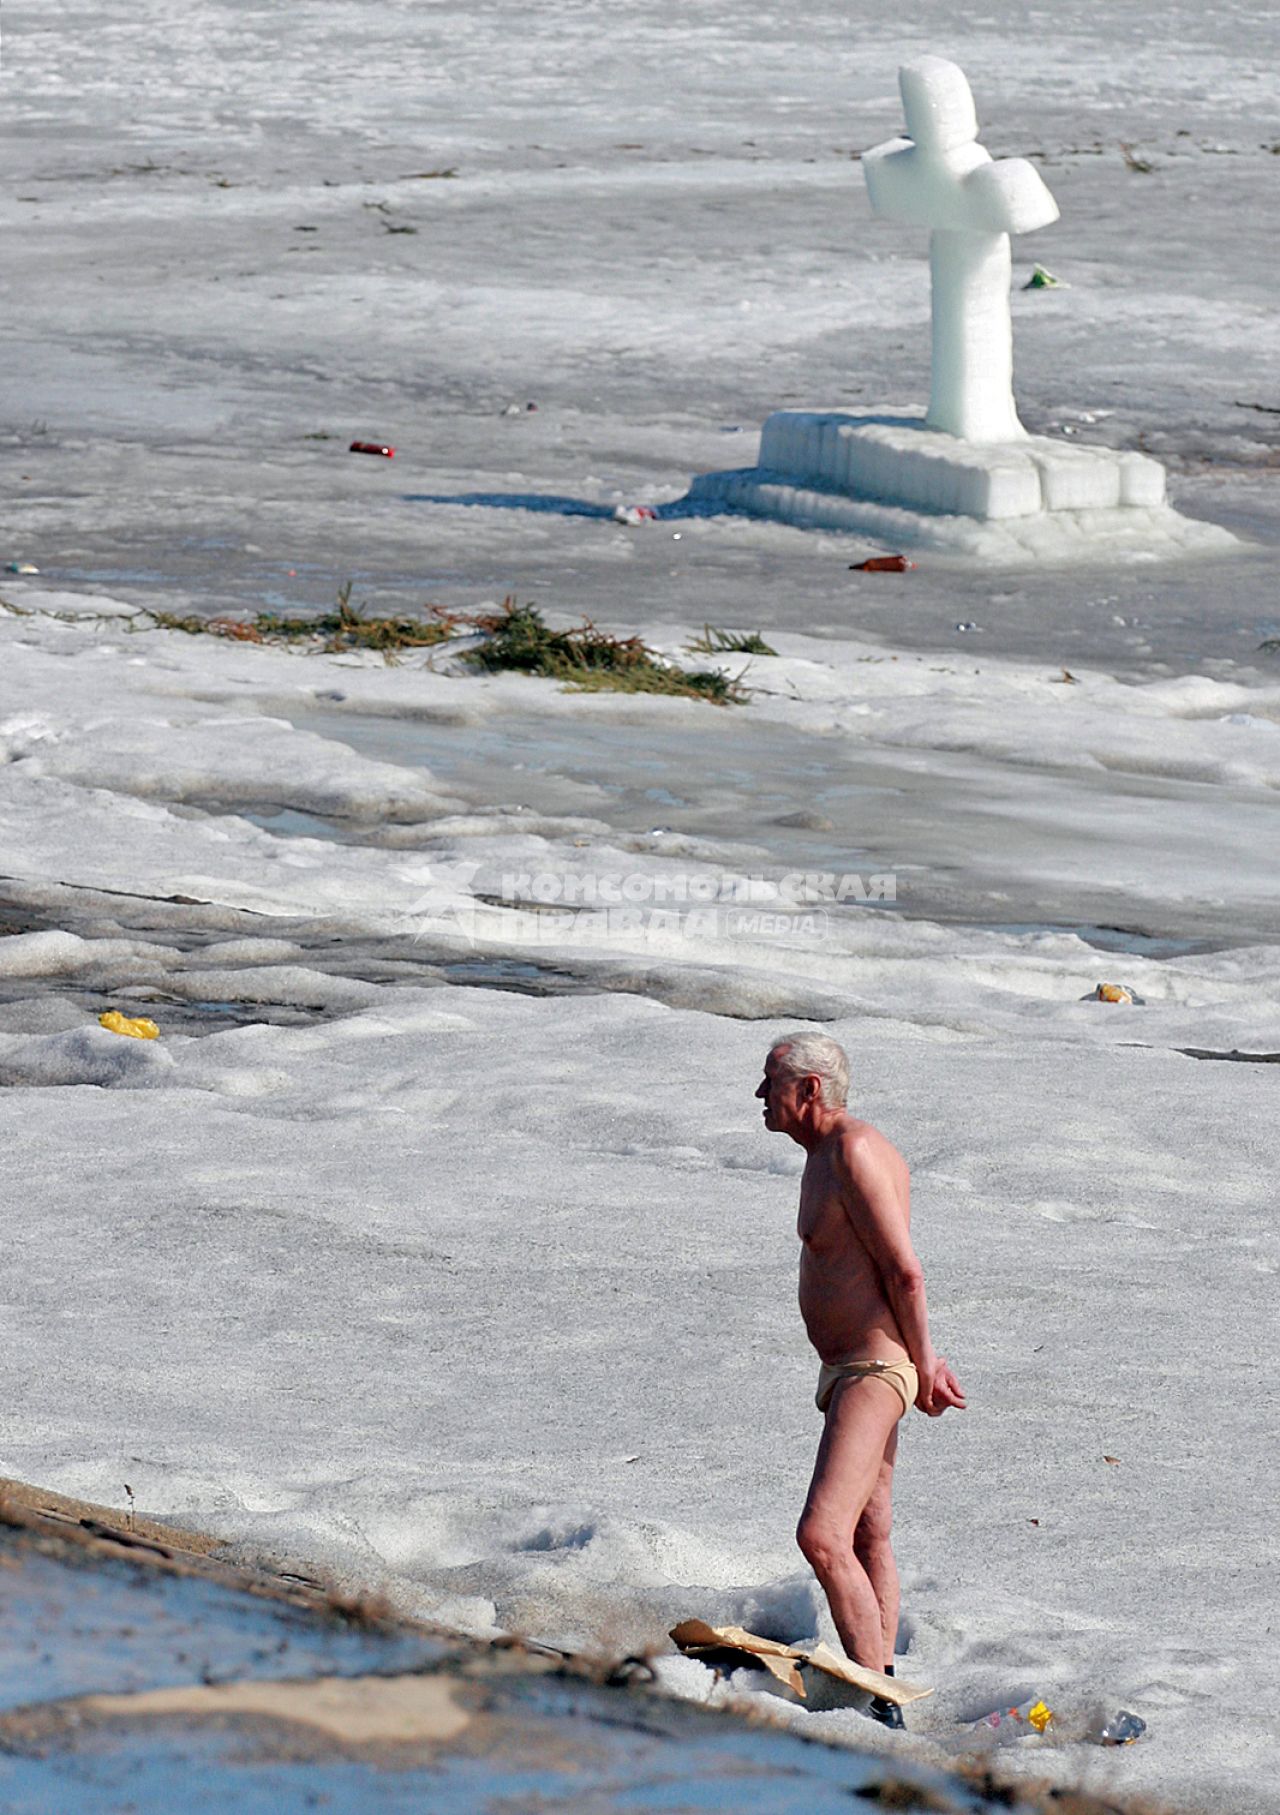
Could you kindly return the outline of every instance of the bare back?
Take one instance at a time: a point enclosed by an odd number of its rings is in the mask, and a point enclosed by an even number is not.
[[[907,1360],[908,1350],[879,1270],[860,1227],[868,1215],[865,1199],[842,1156],[851,1134],[888,1187],[905,1231],[909,1226],[909,1174],[905,1160],[882,1134],[848,1114],[809,1155],[802,1178],[797,1233],[802,1244],[799,1278],[799,1306],[810,1340],[823,1362],[838,1363],[862,1359]]]

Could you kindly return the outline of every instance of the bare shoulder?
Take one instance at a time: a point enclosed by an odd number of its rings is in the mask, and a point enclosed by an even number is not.
[[[839,1169],[856,1182],[864,1177],[887,1173],[895,1177],[906,1175],[906,1161],[885,1135],[869,1123],[846,1114],[834,1131],[836,1160]]]

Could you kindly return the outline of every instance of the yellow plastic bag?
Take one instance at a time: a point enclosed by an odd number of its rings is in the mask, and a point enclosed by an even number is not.
[[[112,1010],[103,1013],[98,1017],[100,1025],[113,1033],[140,1039],[154,1039],[159,1037],[159,1026],[152,1020],[142,1017],[127,1017],[117,1010]]]

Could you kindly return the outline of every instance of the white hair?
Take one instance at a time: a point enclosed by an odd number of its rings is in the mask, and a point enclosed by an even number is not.
[[[777,1058],[777,1071],[791,1079],[815,1074],[821,1081],[821,1100],[827,1108],[842,1108],[846,1104],[849,1081],[849,1061],[844,1049],[830,1036],[818,1032],[803,1031],[782,1036],[774,1042],[770,1050]]]

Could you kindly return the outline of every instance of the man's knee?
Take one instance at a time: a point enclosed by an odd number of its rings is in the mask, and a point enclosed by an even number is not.
[[[833,1574],[850,1553],[850,1540],[847,1532],[828,1516],[806,1510],[802,1516],[796,1531],[796,1541],[803,1555],[820,1578]]]

